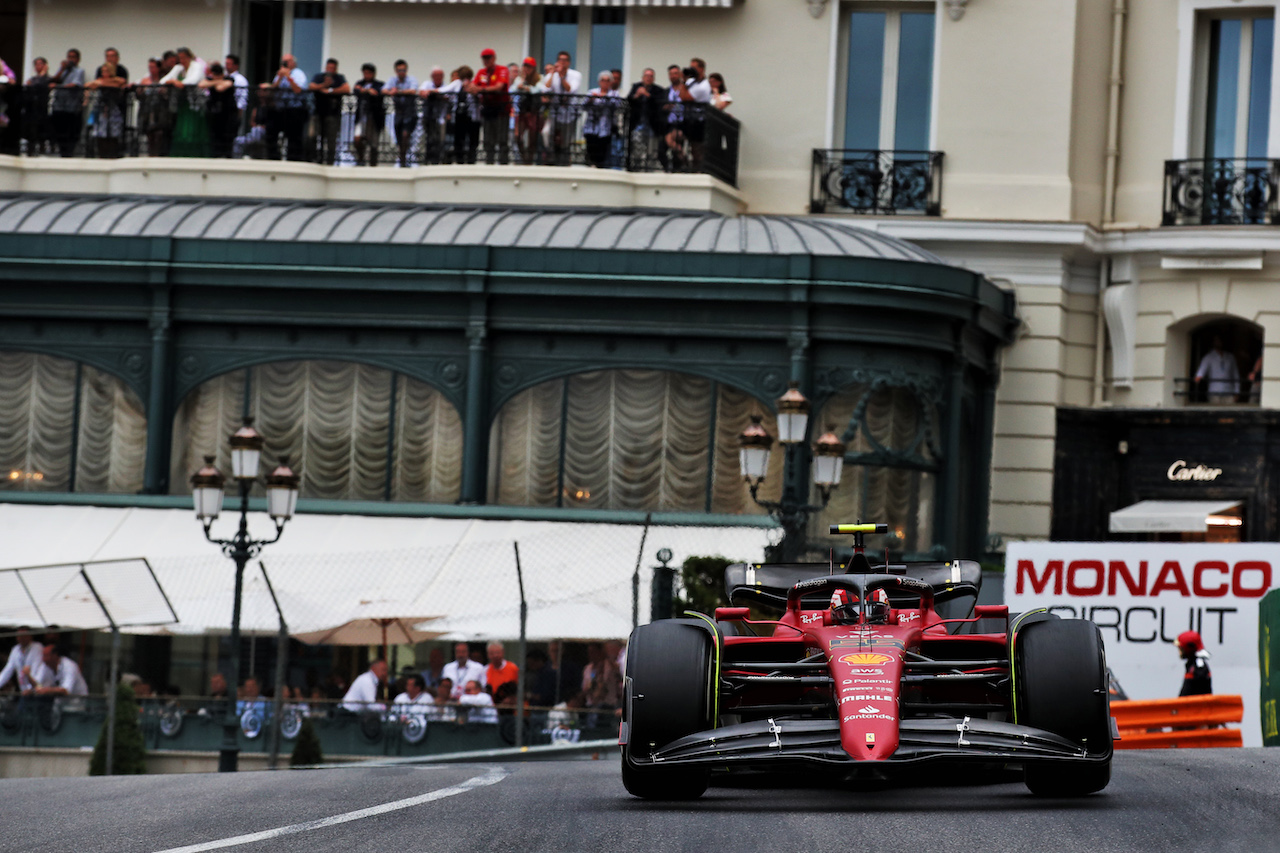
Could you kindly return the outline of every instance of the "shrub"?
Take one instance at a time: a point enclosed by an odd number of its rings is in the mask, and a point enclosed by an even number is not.
[[[290,759],[290,766],[295,767],[319,764],[323,762],[323,753],[320,741],[310,719],[304,719]]]
[[[139,723],[139,709],[134,692],[128,684],[120,683],[116,689],[116,713],[113,750],[112,775],[123,775],[142,774],[146,772],[144,739]],[[107,719],[103,723],[101,731],[92,755],[89,772],[91,776],[105,775],[106,759]]]

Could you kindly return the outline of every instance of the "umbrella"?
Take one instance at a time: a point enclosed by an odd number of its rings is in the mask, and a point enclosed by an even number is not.
[[[388,642],[411,644],[440,637],[441,632],[417,629],[415,625],[441,618],[437,615],[413,615],[413,608],[402,602],[379,600],[375,601],[363,601],[340,623],[327,628],[292,634],[295,638],[309,644],[321,644],[363,646],[381,644],[384,658],[387,652]]]

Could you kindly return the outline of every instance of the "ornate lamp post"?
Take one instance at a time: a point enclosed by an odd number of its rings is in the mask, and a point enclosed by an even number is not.
[[[825,508],[834,489],[838,487],[842,474],[845,446],[831,429],[823,434],[812,447],[812,478],[821,498],[820,505],[807,503],[807,489],[797,475],[797,468],[804,465],[809,449],[804,445],[811,405],[793,381],[777,402],[779,439],[786,449],[782,500],[774,502],[760,499],[757,491],[766,478],[773,440],[757,416],[753,416],[752,422],[740,436],[740,469],[754,502],[768,511],[783,526],[784,538],[769,549],[766,558],[773,563],[795,561],[803,551],[805,526],[810,515]]]
[[[277,528],[275,537],[268,540],[253,540],[248,536],[247,521],[250,490],[258,475],[264,439],[253,427],[251,418],[246,418],[243,425],[230,438],[233,475],[239,484],[240,516],[238,531],[231,540],[211,537],[211,526],[221,512],[224,494],[225,476],[214,466],[215,456],[206,456],[204,466],[191,477],[195,514],[203,529],[207,540],[221,547],[223,554],[232,559],[236,567],[234,601],[230,640],[231,648],[231,669],[218,772],[235,772],[238,764],[238,722],[235,695],[239,682],[241,602],[244,570],[249,560],[257,556],[263,546],[278,541],[285,525],[293,517],[298,497],[299,478],[288,466],[286,457],[266,478],[268,513]]]

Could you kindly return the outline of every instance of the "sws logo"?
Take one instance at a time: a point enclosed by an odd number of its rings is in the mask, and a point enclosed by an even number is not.
[[[839,660],[844,663],[853,665],[870,666],[877,666],[890,663],[893,659],[889,654],[874,653],[855,653],[842,656]]]

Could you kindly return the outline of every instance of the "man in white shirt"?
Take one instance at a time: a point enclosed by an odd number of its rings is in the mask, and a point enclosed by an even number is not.
[[[386,661],[380,658],[371,663],[369,670],[355,679],[343,698],[341,707],[356,714],[368,711],[385,711],[385,705],[379,702],[379,688],[387,681],[388,669]]]
[[[42,651],[42,660],[38,667],[29,669],[29,674],[36,687],[30,692],[37,696],[60,697],[83,697],[88,695],[88,688],[80,669],[74,660],[63,655],[55,646],[45,645]]]
[[[553,160],[554,165],[569,165],[570,155],[570,147],[576,134],[576,126],[578,111],[574,96],[580,92],[582,77],[580,71],[570,68],[571,56],[567,51],[560,51],[553,70],[546,80],[547,91],[553,96],[551,109]]]
[[[419,95],[426,99],[423,105],[423,129],[426,145],[425,162],[430,164],[441,163],[444,149],[444,142],[449,111],[449,100],[445,95],[445,74],[442,67],[434,66],[431,70],[429,78],[424,82],[419,90]],[[461,85],[454,87],[454,91],[460,91]]]
[[[453,687],[451,695],[456,700],[463,695],[466,684],[473,680],[477,682],[483,690],[486,683],[485,674],[485,667],[477,661],[471,660],[469,645],[463,642],[455,644],[455,660],[445,664],[442,673],[442,677],[452,680]]]
[[[229,54],[225,57],[224,66],[227,77],[233,81],[236,105],[242,119],[248,103],[248,95],[249,83],[247,79],[240,71],[240,60],[238,56],[233,54]]]
[[[456,699],[463,709],[467,711],[467,718],[469,722],[477,723],[494,724],[498,723],[498,715],[491,696],[482,690],[482,685],[476,680],[471,680],[466,683],[463,694]]]
[[[427,706],[434,706],[434,700],[431,695],[424,690],[422,678],[418,675],[412,675],[407,678],[405,691],[397,695],[393,701],[397,711],[403,713],[425,713]]]
[[[1216,335],[1212,340],[1212,349],[1204,356],[1194,378],[1198,388],[1203,380],[1208,379],[1208,402],[1217,405],[1228,405],[1235,402],[1239,391],[1239,370],[1234,356],[1224,350],[1222,338]]]
[[[204,60],[194,56],[190,48],[182,47],[177,50],[177,62],[159,82],[162,86],[170,84],[180,88],[197,85],[207,74],[208,65]]]
[[[24,692],[33,688],[34,684],[24,671],[35,671],[42,661],[43,645],[32,640],[31,629],[27,626],[22,626],[17,629],[16,636],[17,643],[11,650],[4,668],[0,672],[0,688],[4,687],[11,679],[15,680],[19,690]]]
[[[697,170],[702,158],[703,143],[705,138],[705,115],[712,102],[712,91],[706,76],[706,66],[703,60],[696,57],[690,60],[688,71],[693,71],[695,75],[679,82],[677,87],[679,98],[686,106],[683,117],[683,136],[690,144],[693,169]],[[688,108],[689,103],[699,105]]]

